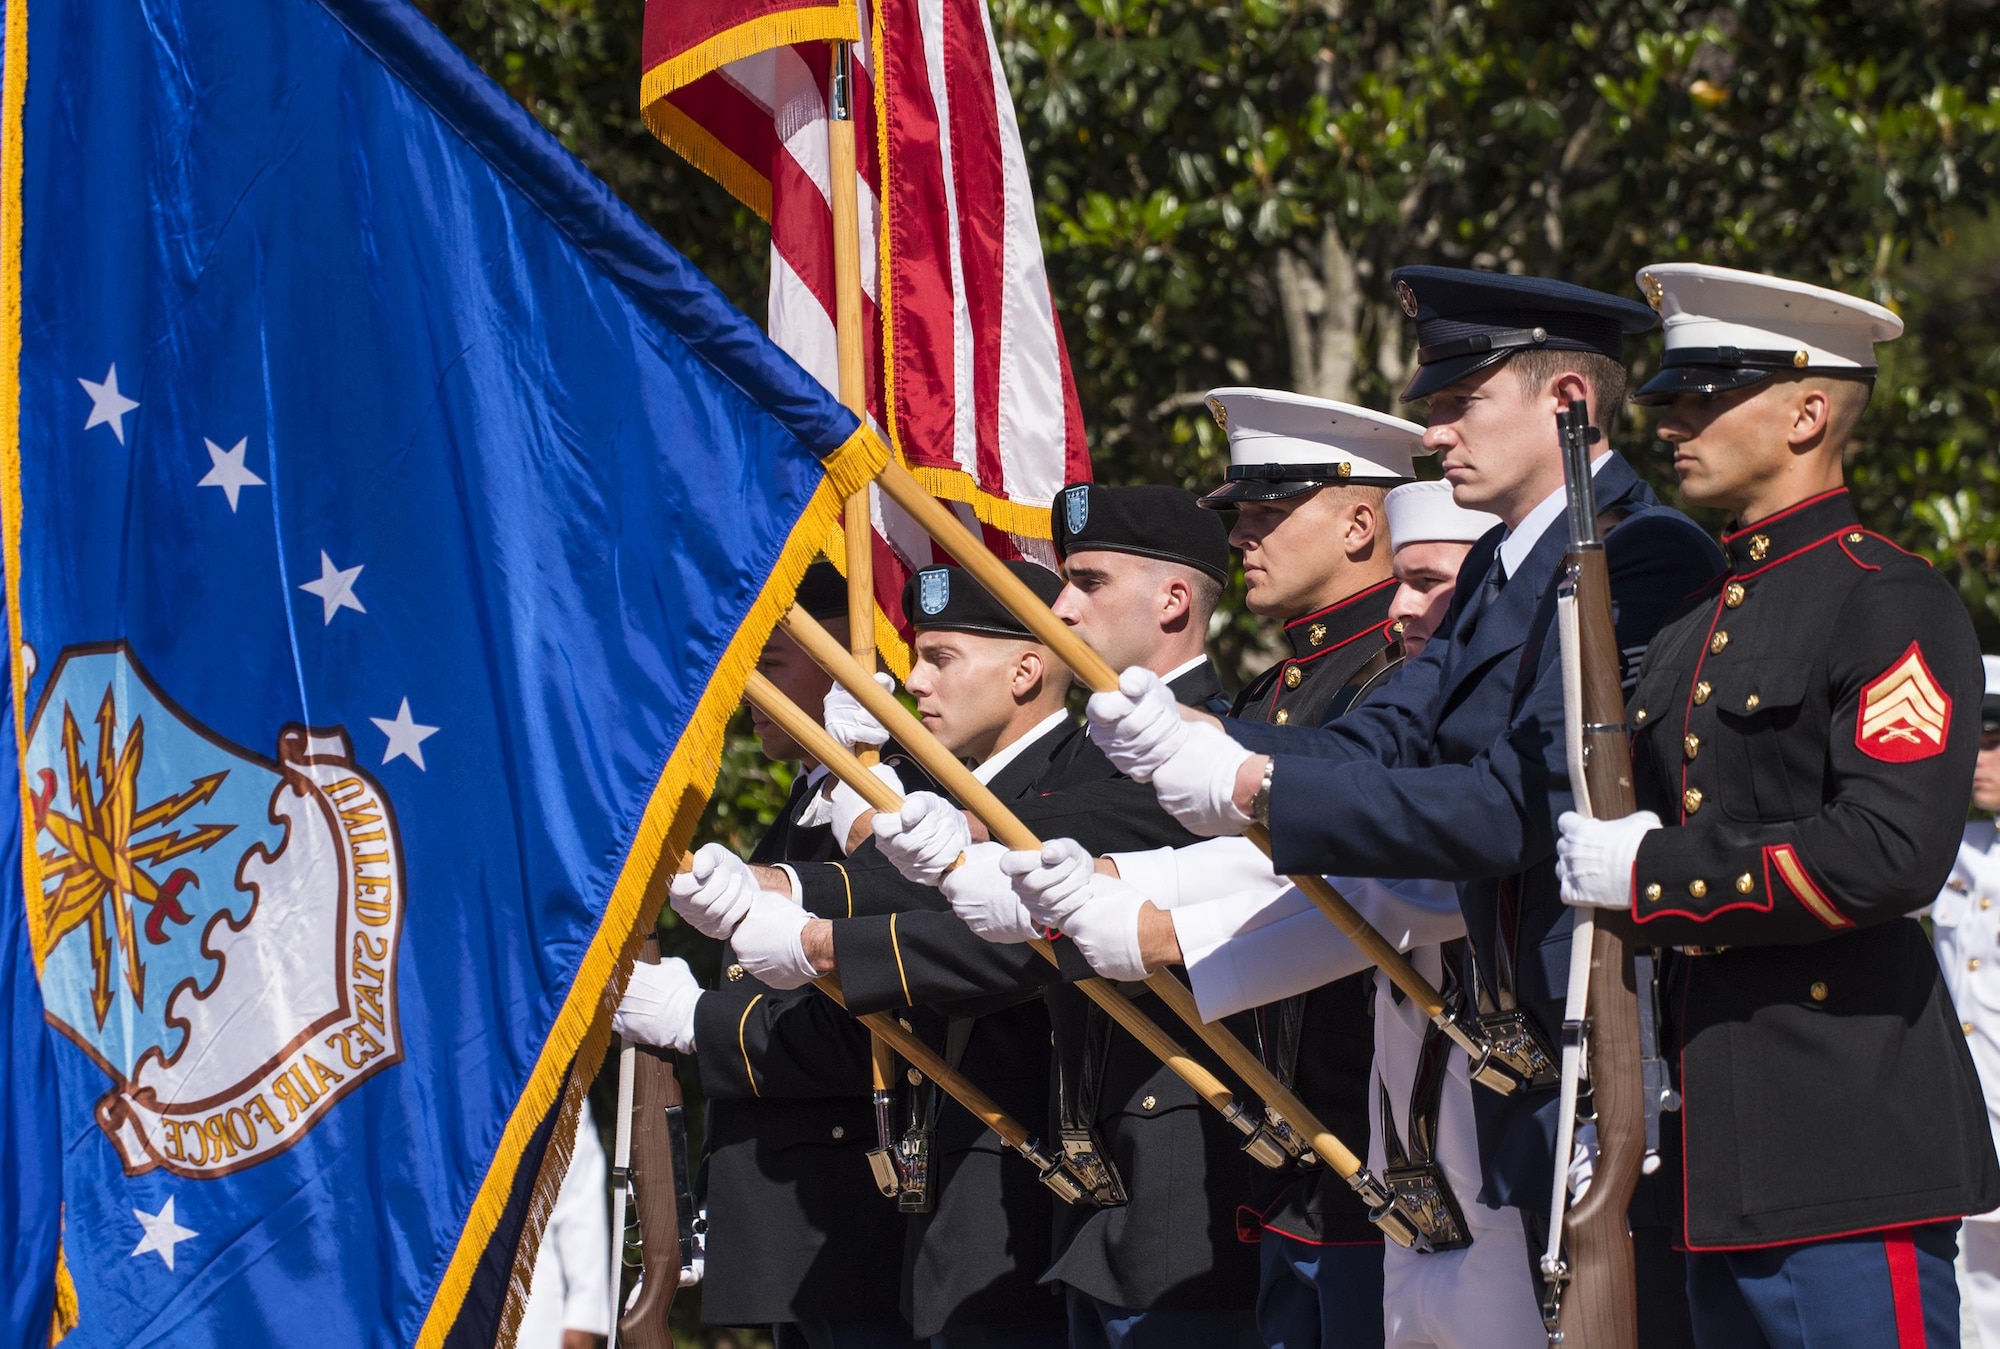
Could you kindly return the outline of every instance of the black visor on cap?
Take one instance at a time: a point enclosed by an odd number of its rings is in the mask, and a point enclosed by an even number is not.
[[[2000,695],[1985,695],[1981,707],[1981,725],[1982,733],[2000,732]]]
[[[907,580],[901,597],[906,620],[917,630],[953,631],[1036,640],[1026,627],[978,582],[971,573],[955,565],[923,568]],[[1049,569],[1027,561],[1010,561],[1003,564],[1034,593],[1045,606],[1052,605],[1063,589],[1064,581]]]
[[[1211,511],[1232,509],[1246,502],[1267,502],[1287,499],[1309,493],[1338,480],[1332,479],[1283,480],[1279,479],[1234,479],[1199,497],[1198,506]]]
[[[1755,350],[1724,347],[1668,350],[1661,370],[1631,394],[1630,401],[1644,405],[1661,405],[1684,393],[1711,395],[1751,387],[1780,373],[1818,374],[1873,379],[1877,372],[1875,367],[1831,367],[1798,364],[1804,353],[1793,349]]]

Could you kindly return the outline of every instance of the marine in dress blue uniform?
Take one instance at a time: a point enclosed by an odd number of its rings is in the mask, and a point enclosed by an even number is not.
[[[1457,882],[1469,936],[1467,984],[1478,1010],[1517,1014],[1554,1044],[1562,1019],[1571,923],[1554,878],[1556,817],[1570,806],[1554,603],[1565,546],[1558,453],[1550,401],[1547,448],[1532,447],[1538,480],[1553,483],[1547,497],[1468,553],[1444,629],[1377,694],[1325,729],[1225,723],[1249,757],[1226,766],[1237,782],[1268,764],[1267,785],[1252,803],[1268,821],[1277,871],[1287,873],[1436,878]],[[1556,281],[1431,267],[1410,267],[1392,277],[1400,302],[1417,324],[1420,366],[1404,398],[1433,400],[1429,443],[1443,447],[1447,477],[1476,475],[1478,456],[1439,425],[1441,400],[1461,419],[1478,417],[1467,395],[1497,396],[1509,370],[1555,369],[1539,399],[1587,366],[1594,406],[1623,391],[1622,339],[1655,326],[1644,305]],[[1633,664],[1669,613],[1719,569],[1715,543],[1683,515],[1662,505],[1617,453],[1608,451],[1594,464],[1619,644]],[[1484,1184],[1478,1202],[1521,1209],[1532,1240],[1547,1218],[1557,1094],[1553,1088],[1475,1094]],[[1643,1289],[1641,1326],[1670,1344],[1684,1298],[1670,1277],[1665,1288]],[[1093,711],[1093,730],[1118,762],[1120,728]],[[1246,828],[1250,818],[1233,804],[1229,818],[1202,821],[1217,830]],[[1215,776],[1217,766],[1190,763],[1189,774]],[[1495,503],[1466,503],[1508,514]]]
[[[1396,591],[1381,496],[1413,479],[1413,457],[1422,452],[1422,427],[1354,405],[1273,390],[1222,387],[1207,394],[1208,405],[1231,443],[1226,482],[1202,499],[1210,509],[1238,509],[1247,503],[1293,502],[1324,489],[1375,488],[1376,541],[1365,560],[1327,551],[1328,570],[1315,588],[1326,602],[1306,612],[1278,613],[1289,653],[1245,686],[1231,715],[1275,725],[1322,726],[1335,720],[1390,678],[1405,658],[1398,625],[1388,612]],[[1382,1343],[1383,1239],[1345,1185],[1324,1168],[1293,1168],[1245,1197],[1242,1226],[1260,1242],[1258,1322],[1266,1344],[1281,1349]],[[1337,1136],[1365,1156],[1370,1141],[1374,1075],[1373,974],[1356,974],[1250,1012],[1263,1060]]]
[[[1954,865],[1979,735],[1982,670],[1970,622],[1953,588],[1921,560],[1859,525],[1841,480],[1841,457],[1875,374],[1874,344],[1900,334],[1902,323],[1883,307],[1815,286],[1691,263],[1643,268],[1639,286],[1666,318],[1666,357],[1638,399],[1664,405],[1661,424],[1688,499],[1736,514],[1724,541],[1730,567],[1681,606],[1655,636],[1630,703],[1638,813],[1615,821],[1561,820],[1564,899],[1629,912],[1641,940],[1674,948],[1667,1052],[1683,1099],[1678,1132],[1690,1298],[1699,1345],[1783,1349],[1956,1345],[1960,1320],[1952,1265],[1959,1219],[2000,1203],[2000,1173],[1976,1071],[1929,941],[1912,915],[1932,902]]]

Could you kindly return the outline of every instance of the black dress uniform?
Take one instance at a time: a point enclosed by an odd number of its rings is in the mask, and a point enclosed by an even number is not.
[[[1977,746],[1983,672],[1972,628],[1954,591],[1926,563],[1858,525],[1845,491],[1835,491],[1724,537],[1730,566],[1657,635],[1630,706],[1640,804],[1669,823],[1640,844],[1633,909],[1642,940],[1682,948],[1669,984],[1678,1040],[1688,1248],[1695,1250],[1786,1243],[1958,1217],[2000,1205],[2000,1179],[1977,1078],[1928,939],[1911,914],[1929,904],[1952,869]]]
[[[695,1005],[695,1044],[707,1108],[701,1176],[708,1223],[702,1314],[708,1324],[754,1326],[807,1322],[860,1323],[879,1332],[869,1343],[886,1343],[898,1323],[899,1271],[879,1253],[900,1246],[904,1219],[876,1190],[865,1154],[875,1144],[868,1037],[853,1018],[812,989],[771,990],[730,964],[720,988],[704,993]],[[751,863],[814,862],[840,855],[828,826],[801,824],[824,774],[799,774],[783,810],[749,855]],[[809,568],[796,601],[817,618],[845,617],[845,581],[828,563]]]
[[[901,1271],[881,1253],[900,1248],[905,1220],[874,1186],[865,1152],[875,1144],[868,1037],[851,1016],[813,989],[770,990],[732,965],[720,989],[704,993],[696,1004],[695,1041],[707,1108],[703,1177],[708,1214],[707,1263],[702,1294],[703,1320],[712,1325],[748,1325],[835,1320],[895,1321]],[[754,863],[807,862],[839,855],[829,828],[796,824],[813,795],[801,773],[787,806],[749,859]]]
[[[1050,1062],[1052,1023],[1041,991],[1063,976],[1027,946],[990,945],[967,929],[933,888],[904,881],[870,840],[844,862],[799,869],[805,907],[833,923],[835,957],[849,1005],[855,1011],[924,1009],[911,1020],[919,1031],[942,1033],[942,1047],[958,1050],[960,1069],[1021,1122],[1037,1128],[1057,1118]],[[910,1320],[921,1335],[958,1325],[994,1325],[1061,1317],[1064,1312],[1042,1280],[1087,1215],[1080,1209],[1062,1213],[1013,1151],[953,1102],[939,1105],[934,1146],[936,1208],[912,1221],[908,1286]],[[1063,721],[1029,744],[987,784],[1033,828],[1105,851],[1173,846],[1193,840],[1159,809],[1148,787],[1121,779],[1079,725]],[[1181,1191],[1176,1199],[1204,1203],[1198,1180],[1211,1163],[1238,1180],[1250,1164],[1231,1142],[1167,1171],[1138,1155],[1119,1116],[1166,1116],[1190,1124],[1192,1111],[1214,1112],[1157,1061],[1119,1030],[1106,1043],[1115,1057],[1101,1088],[1106,1147],[1125,1178],[1148,1174]],[[1129,1244],[1144,1255],[1119,1271],[1135,1294],[1176,1271],[1167,1250],[1212,1252],[1218,1235],[1205,1223],[1199,1236],[1167,1228],[1131,1233]],[[1163,1026],[1172,1015],[1147,995],[1139,1005]]]
[[[1058,1067],[1055,1127],[1076,1136],[1089,1132],[1123,1185],[1128,1202],[1112,1207],[1056,1206],[1056,1256],[1044,1279],[1070,1289],[1072,1344],[1081,1349],[1111,1339],[1110,1325],[1154,1349],[1193,1344],[1218,1349],[1251,1336],[1256,1283],[1255,1250],[1237,1239],[1236,1203],[1264,1169],[1243,1154],[1239,1132],[1067,981],[1048,991]],[[1079,483],[1064,487],[1052,508],[1053,544],[1076,584],[1075,555],[1110,552],[1154,558],[1203,572],[1220,585],[1230,572],[1227,525],[1182,488],[1158,485],[1109,487]],[[1173,842],[1190,841],[1159,809],[1149,788],[1118,778],[1080,792],[1064,792],[1025,804],[1019,814],[1043,838],[1109,839],[1079,808],[1095,793],[1116,793],[1133,817],[1172,831]],[[1230,705],[1212,664],[1205,658],[1171,676],[1167,685],[1180,703],[1220,716]],[[1226,1076],[1217,1057],[1150,993],[1135,984],[1127,988],[1142,1011],[1213,1071]],[[1067,980],[1091,974],[1070,942],[1057,941]],[[1251,1028],[1238,1017],[1227,1028],[1246,1038]]]

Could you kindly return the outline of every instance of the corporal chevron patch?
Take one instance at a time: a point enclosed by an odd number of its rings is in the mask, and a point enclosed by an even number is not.
[[[1862,690],[1855,734],[1857,749],[1877,760],[1897,763],[1919,761],[1944,752],[1953,703],[1927,667],[1918,644],[1914,640],[1900,658]]]

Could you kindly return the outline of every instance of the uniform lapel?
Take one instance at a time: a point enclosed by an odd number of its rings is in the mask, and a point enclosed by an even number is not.
[[[1457,619],[1444,685],[1446,706],[1453,704],[1467,682],[1480,676],[1496,659],[1519,650],[1543,623],[1539,610],[1553,616],[1553,607],[1543,603],[1560,579],[1561,565],[1569,543],[1566,519],[1560,515],[1545,530],[1517,572],[1507,578],[1496,599],[1485,605],[1477,594]],[[1592,476],[1600,512],[1615,509],[1626,513],[1657,502],[1647,486],[1615,451]],[[1498,561],[1498,538],[1496,534],[1489,558]],[[1481,592],[1491,564],[1479,573]],[[1461,573],[1461,586],[1469,577],[1469,568]],[[1484,550],[1484,541],[1473,556]]]

